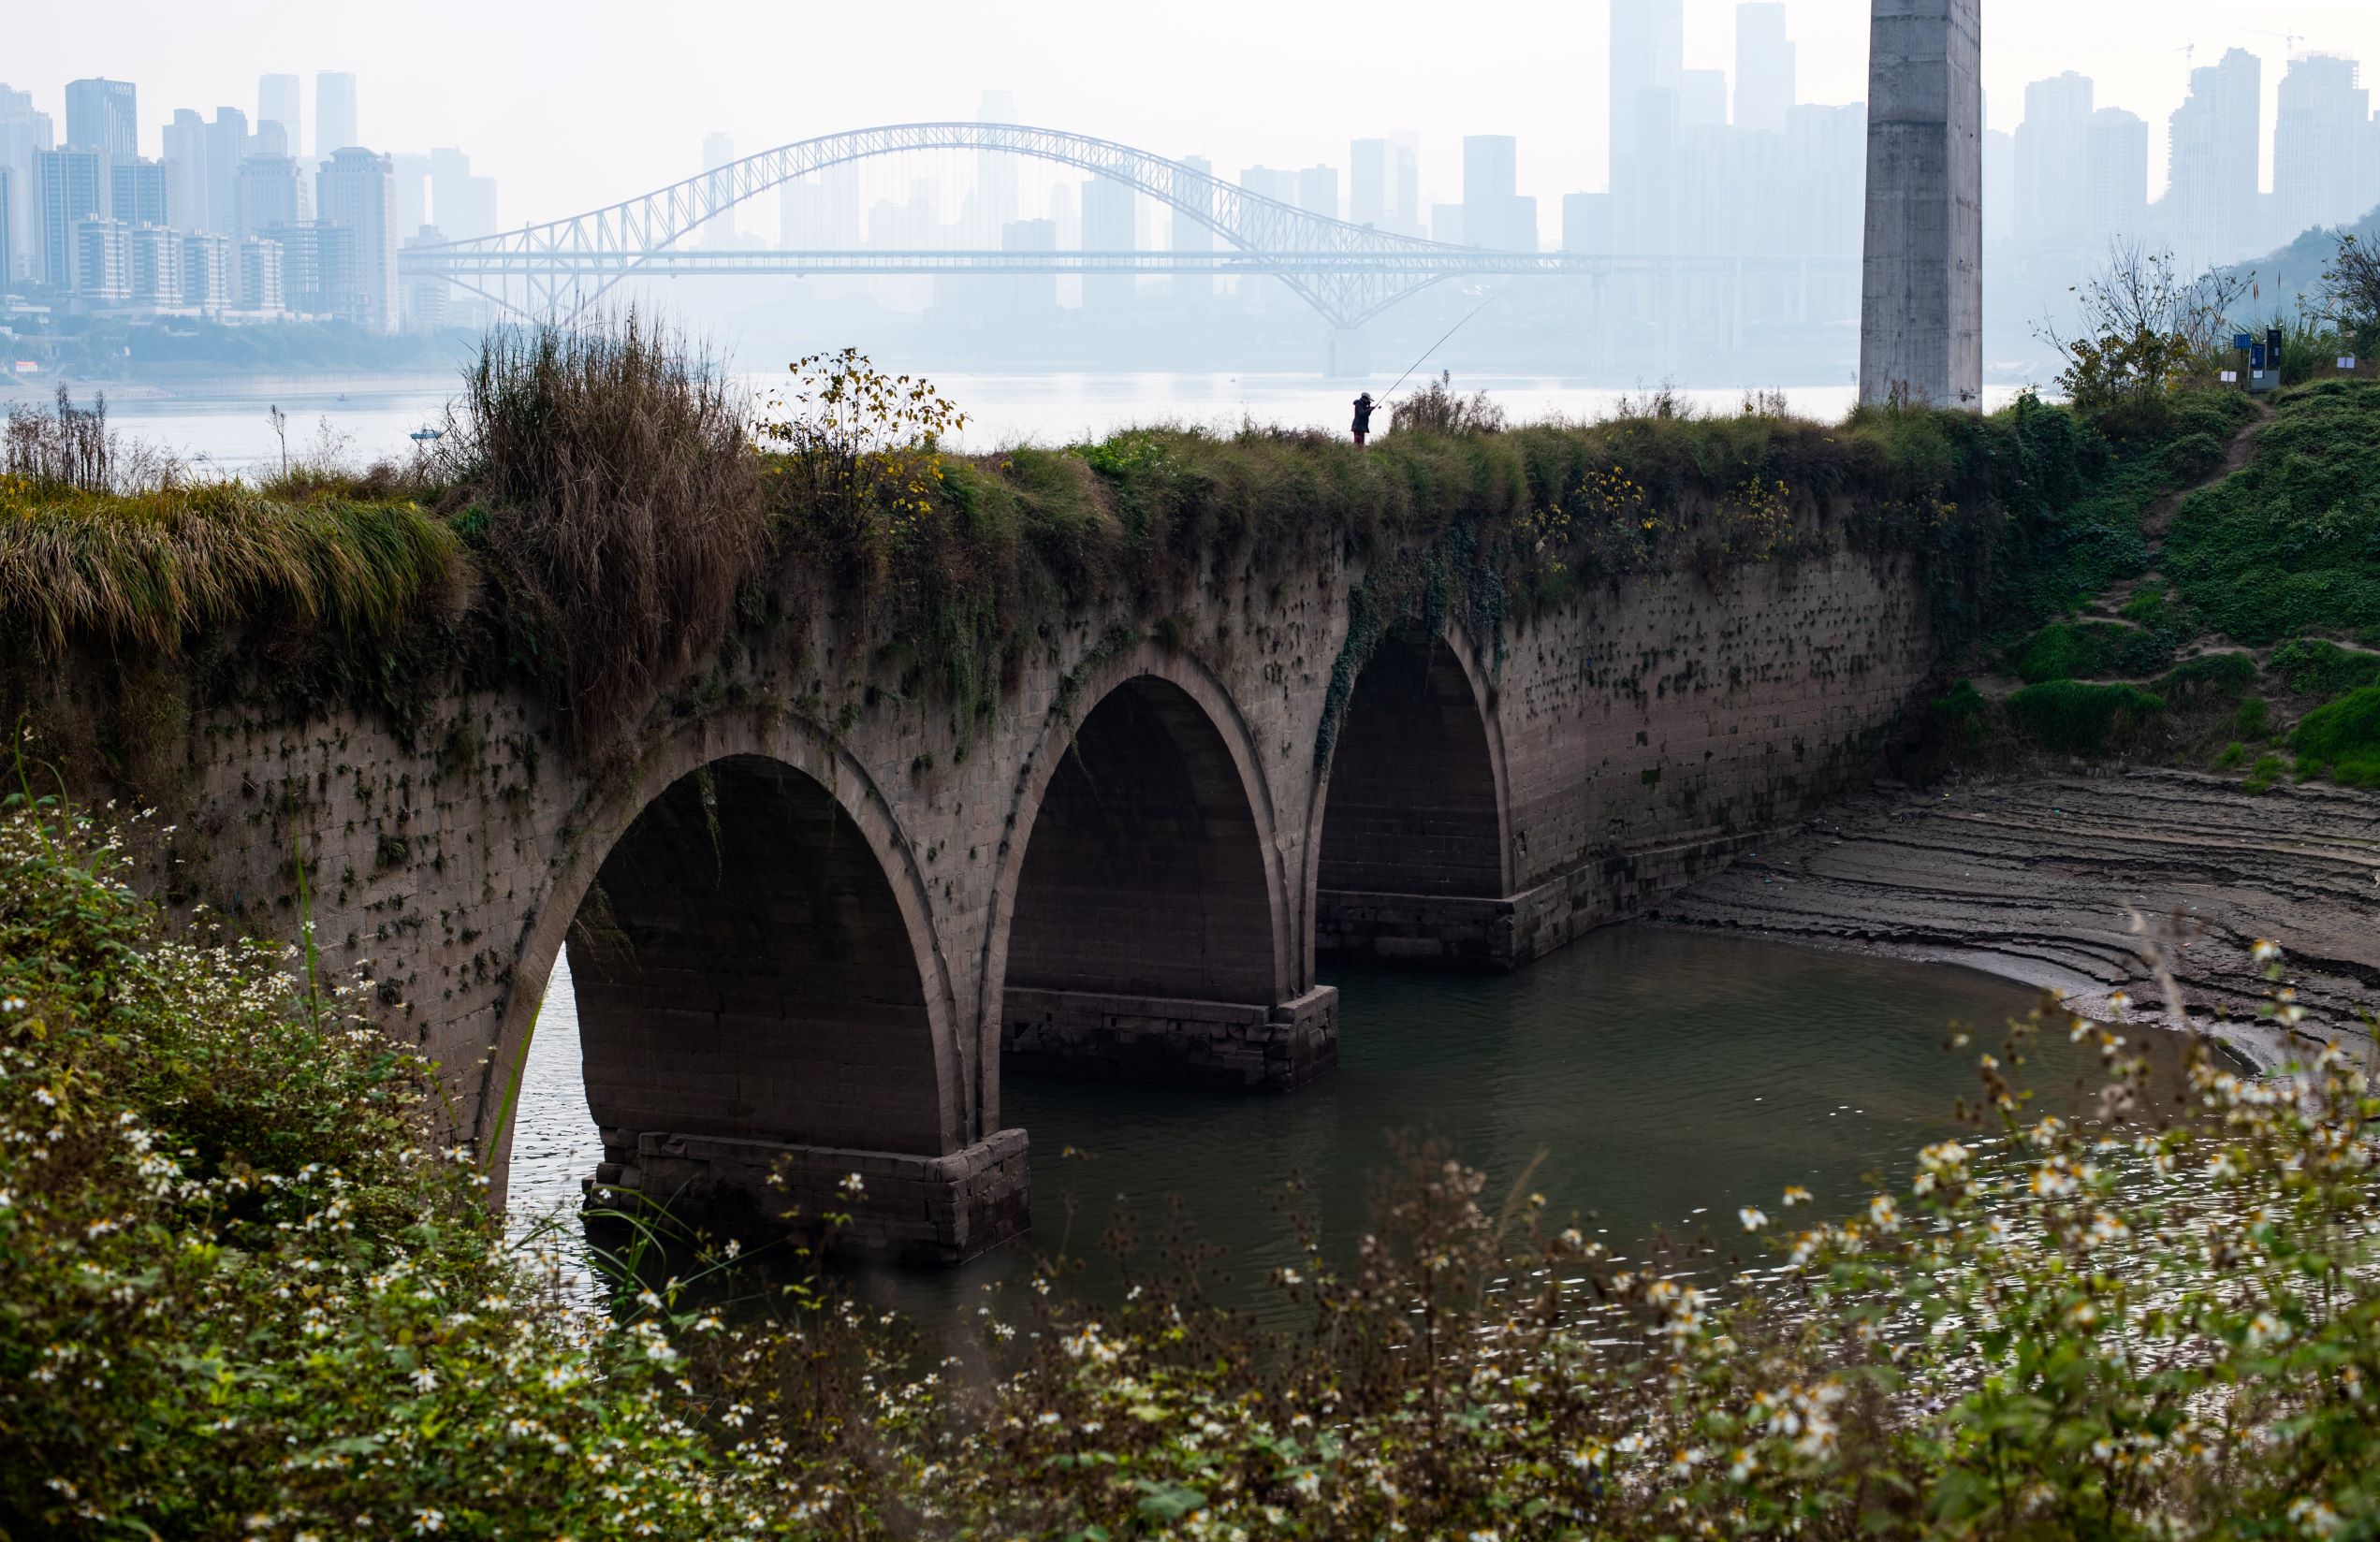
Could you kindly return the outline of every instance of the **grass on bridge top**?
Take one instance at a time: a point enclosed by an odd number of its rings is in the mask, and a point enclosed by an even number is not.
[[[1127,429],[1097,444],[946,456],[884,405],[898,386],[853,356],[784,423],[755,432],[719,367],[633,315],[595,332],[500,332],[470,371],[440,451],[411,467],[299,465],[257,483],[193,480],[134,452],[90,409],[11,415],[0,495],[0,632],[16,658],[54,662],[80,648],[157,659],[234,656],[246,637],[404,653],[410,676],[439,665],[525,670],[547,684],[572,735],[605,733],[667,679],[700,670],[734,627],[834,613],[912,643],[925,680],[977,712],[991,710],[1023,617],[1039,608],[1115,601],[1159,621],[1184,603],[1219,554],[1277,575],[1341,549],[1378,564],[1419,561],[1443,588],[1454,540],[1475,625],[1497,629],[1584,582],[1791,559],[1845,546],[1912,555],[1934,573],[1938,625],[1961,638],[2012,613],[2045,613],[2076,586],[2137,569],[2139,509],[2171,482],[2168,423],[2150,454],[2033,400],[1993,416],[1867,411],[1833,426],[1795,419],[1757,401],[1741,415],[1697,416],[1659,395],[1606,422],[1505,426],[1485,403],[1424,394],[1366,451],[1332,433],[1251,426],[1228,436],[1172,426]],[[2182,411],[2183,427],[2226,408]]]

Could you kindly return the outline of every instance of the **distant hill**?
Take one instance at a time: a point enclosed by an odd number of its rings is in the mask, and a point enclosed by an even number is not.
[[[2337,248],[2339,236],[2351,234],[2366,244],[2380,242],[2380,208],[2350,225],[2311,229],[2287,245],[2261,257],[2236,264],[2228,270],[2241,275],[2253,274],[2257,297],[2249,313],[2259,319],[2269,314],[2295,315],[2300,297],[2312,295],[2318,289],[2323,272]]]

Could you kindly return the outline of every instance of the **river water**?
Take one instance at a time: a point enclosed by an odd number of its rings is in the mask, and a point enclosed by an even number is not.
[[[1119,1199],[1150,1233],[1177,1195],[1203,1239],[1226,1246],[1238,1289],[1299,1255],[1296,1227],[1277,1203],[1285,1179],[1302,1178],[1328,1237],[1351,1239],[1365,1221],[1368,1177],[1390,1162],[1396,1132],[1436,1136],[1489,1174],[1492,1198],[1522,1180],[1617,1245],[1638,1243],[1654,1231],[1734,1233],[1739,1205],[1774,1207],[1786,1185],[1807,1186],[1833,1215],[1863,1205],[1874,1177],[1905,1186],[1916,1148],[1955,1131],[1954,1100],[1977,1090],[1972,1058],[2037,1000],[2025,987],[1960,968],[1795,948],[1720,934],[1628,925],[1600,931],[1511,976],[1450,975],[1360,968],[1325,972],[1342,991],[1341,1060],[1335,1073],[1291,1096],[1254,1096],[1010,1076],[1002,1081],[1002,1122],[1030,1131],[1033,1230],[1026,1243],[953,1273],[870,1272],[864,1285],[930,1322],[1030,1261],[1033,1251],[1088,1254]],[[533,1043],[514,1152],[511,1193],[516,1221],[575,1205],[599,1154],[580,1080],[575,1014],[566,969],[557,971]],[[2051,1035],[2032,1068],[2050,1106],[2063,1109],[2096,1057]],[[1976,1046],[1956,1056],[1944,1047],[1953,1023],[1976,1028]]]

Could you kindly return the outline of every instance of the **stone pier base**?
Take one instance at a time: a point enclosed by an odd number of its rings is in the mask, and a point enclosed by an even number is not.
[[[1457,969],[1513,970],[1561,947],[1590,930],[1635,916],[1665,896],[1722,870],[1739,855],[1774,838],[1769,832],[1741,833],[1707,829],[1674,840],[1642,843],[1604,853],[1517,895],[1498,898],[1321,891],[1316,899],[1317,955],[1416,964]]]
[[[1374,959],[1460,969],[1511,970],[1523,961],[1515,953],[1515,899],[1439,895],[1321,891],[1315,901],[1317,955],[1351,959]]]
[[[1303,1085],[1336,1066],[1338,1030],[1337,991],[1321,986],[1290,1002],[1271,1006],[1010,987],[1003,996],[1003,1047],[1020,1069],[1051,1074],[1285,1092]]]
[[[912,1262],[956,1264],[1024,1232],[1028,1225],[1028,1139],[1024,1129],[1007,1129],[953,1154],[938,1156],[780,1143],[766,1141],[604,1128],[605,1159],[589,1187],[591,1207],[617,1204],[628,1197],[661,1206],[680,1222],[723,1235],[771,1240],[786,1236],[814,1237],[827,1213],[852,1217],[834,1236],[834,1245]],[[855,1172],[862,1180],[855,1197],[846,1186]]]

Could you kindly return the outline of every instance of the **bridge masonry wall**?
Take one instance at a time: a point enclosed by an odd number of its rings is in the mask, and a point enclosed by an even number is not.
[[[824,620],[807,637],[740,639],[733,659],[661,694],[623,742],[598,755],[564,749],[544,699],[524,688],[450,692],[408,734],[374,714],[216,706],[112,773],[79,775],[85,793],[134,796],[161,809],[141,853],[158,891],[256,935],[294,938],[310,917],[327,978],[369,978],[370,1010],[440,1066],[451,1140],[479,1151],[502,1197],[518,1077],[548,976],[573,925],[597,908],[599,872],[637,817],[673,783],[737,756],[789,766],[822,786],[883,872],[920,983],[919,1052],[818,1067],[815,1087],[737,1080],[737,1055],[714,1056],[727,1079],[670,1092],[677,1033],[660,1018],[615,1026],[590,1088],[630,1084],[647,1095],[642,1124],[606,1119],[604,1181],[624,1190],[702,1199],[729,1217],[852,1211],[854,1240],[906,1257],[963,1258],[1026,1225],[1028,1137],[1000,1120],[1002,1051],[1015,1067],[1288,1090],[1328,1072],[1337,1055],[1338,999],[1314,974],[1317,950],[1511,968],[1637,909],[1789,822],[1864,764],[1878,731],[1904,708],[1931,662],[1920,585],[1895,562],[1840,554],[1705,580],[1681,574],[1585,590],[1498,640],[1447,636],[1475,691],[1495,764],[1507,893],[1461,896],[1316,893],[1316,854],[1328,791],[1316,753],[1360,572],[1331,559],[1283,578],[1243,569],[1210,574],[1162,623],[1115,609],[1054,615],[1029,628],[1037,646],[990,720],[968,725],[906,699],[882,637],[846,637]],[[1025,851],[1056,768],[1093,708],[1136,680],[1213,732],[1195,756],[1205,796],[1245,795],[1259,863],[1231,902],[1263,907],[1271,945],[1260,980],[1228,1000],[1005,979]],[[62,680],[50,727],[95,743],[109,711],[97,666]],[[1169,874],[1119,872],[1113,902],[1127,912],[1168,882]],[[692,989],[677,1011],[708,1022],[752,1011]],[[868,1128],[913,1131],[883,1149],[850,1138]],[[910,1111],[898,1120],[863,1116],[890,1099]]]
[[[1905,562],[1840,554],[1787,567],[1742,567],[1710,586],[1686,575],[1589,591],[1511,638],[1490,693],[1507,809],[1511,891],[1501,896],[1323,893],[1318,896],[1317,943],[1324,953],[1496,969],[1521,967],[1596,927],[1625,918],[1730,861],[1871,765],[1881,736],[1931,670],[1934,650],[1920,583]]]

